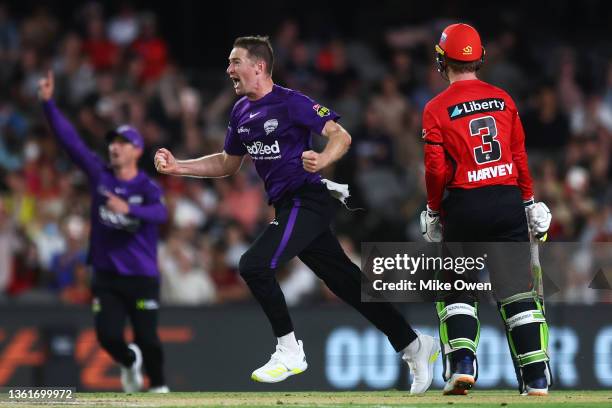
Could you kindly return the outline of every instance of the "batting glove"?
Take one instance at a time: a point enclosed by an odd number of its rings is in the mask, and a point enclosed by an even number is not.
[[[543,241],[546,240],[547,232],[551,223],[552,217],[550,209],[542,202],[538,202],[536,203],[532,200],[525,203],[525,209],[530,230],[533,235],[538,239]]]
[[[421,231],[424,238],[427,242],[442,242],[442,226],[440,223],[440,217],[439,212],[431,210],[428,206],[426,210],[421,212],[420,221]]]

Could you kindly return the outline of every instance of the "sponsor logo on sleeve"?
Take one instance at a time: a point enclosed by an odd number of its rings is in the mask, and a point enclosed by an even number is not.
[[[504,100],[500,98],[489,98],[464,102],[448,107],[447,109],[450,119],[453,120],[463,117],[479,113],[495,111],[504,111],[506,106]]]
[[[330,109],[319,104],[315,104],[313,107],[313,109],[317,114],[318,116],[322,117],[322,118],[330,115],[331,114],[331,110]]]

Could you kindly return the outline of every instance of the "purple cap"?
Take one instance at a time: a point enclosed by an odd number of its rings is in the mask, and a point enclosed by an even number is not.
[[[144,147],[144,142],[142,137],[138,131],[131,126],[127,125],[122,125],[118,127],[118,128],[107,133],[106,138],[109,143],[117,136],[123,138],[136,147],[143,149]]]

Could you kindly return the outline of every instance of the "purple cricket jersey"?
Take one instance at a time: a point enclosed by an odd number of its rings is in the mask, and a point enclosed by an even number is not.
[[[167,211],[161,200],[162,194],[161,190],[143,171],[139,171],[136,177],[126,181],[116,178],[111,168],[99,157],[88,149],[68,120],[64,117],[52,100],[43,104],[44,113],[53,132],[70,157],[88,176],[92,198],[90,217],[91,226],[88,261],[96,271],[117,273],[123,275],[136,276],[159,277],[157,261],[158,225],[167,221]],[[129,213],[125,215],[112,212],[106,205],[106,192],[111,192],[129,203]]]
[[[303,152],[310,149],[311,141],[311,132],[321,133],[327,121],[339,119],[339,115],[302,94],[293,90],[274,85],[272,91],[256,101],[250,101],[246,96],[237,101],[232,111],[225,142],[224,150],[227,154],[241,156],[248,153],[254,162],[256,170],[264,182],[269,201],[273,203],[277,201],[286,193],[294,191],[305,184],[321,183],[321,176],[317,173],[310,173],[304,170],[301,157]]]

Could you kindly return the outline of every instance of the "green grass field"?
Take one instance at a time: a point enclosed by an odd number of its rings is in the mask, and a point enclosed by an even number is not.
[[[468,396],[443,397],[439,391],[432,391],[423,396],[412,396],[402,391],[387,391],[385,392],[243,392],[239,393],[231,392],[226,393],[216,392],[179,392],[163,395],[156,395],[143,393],[128,395],[120,393],[78,393],[75,401],[68,403],[47,403],[53,406],[70,406],[103,408],[108,407],[202,407],[238,406],[247,407],[343,407],[449,407],[453,406],[470,407],[556,407],[561,406],[570,408],[585,407],[612,407],[612,391],[554,391],[547,397],[522,397],[511,391],[475,391]],[[1,401],[0,406],[23,407],[39,407],[43,404],[20,403]]]

